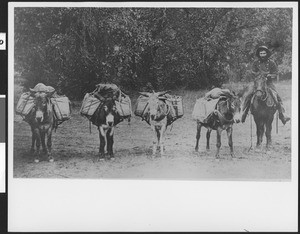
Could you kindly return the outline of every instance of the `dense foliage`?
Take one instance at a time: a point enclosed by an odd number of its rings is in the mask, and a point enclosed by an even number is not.
[[[281,75],[289,75],[291,71],[292,31],[292,9],[232,8],[15,8],[15,71],[19,72],[24,79],[26,87],[32,87],[38,82],[42,82],[73,98],[82,97],[84,93],[92,91],[95,84],[103,82],[112,82],[127,90],[132,89],[139,90],[150,88],[157,90],[179,88],[197,89],[217,86],[229,80],[237,81],[249,78],[249,66],[255,57],[254,52],[258,45],[265,44],[273,50],[273,57],[279,65]]]

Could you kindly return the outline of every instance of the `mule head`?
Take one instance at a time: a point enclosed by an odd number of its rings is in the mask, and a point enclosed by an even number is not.
[[[220,112],[222,116],[224,116],[227,121],[232,121],[235,123],[239,123],[241,120],[241,99],[240,97],[236,95],[231,95],[233,96],[229,96],[223,101],[219,103],[219,112]]]
[[[103,108],[103,113],[105,118],[105,122],[108,127],[113,127],[117,121],[118,115],[117,109],[115,103],[113,99],[109,99],[104,103]]]
[[[153,121],[158,121],[162,119],[167,115],[168,107],[165,101],[167,99],[164,95],[170,91],[155,92],[153,91],[152,93],[148,92],[140,92],[140,94],[149,98],[148,101],[147,110],[150,115],[150,119]]]
[[[241,102],[242,104],[241,97],[238,95],[236,95],[230,98],[230,110],[233,114],[233,119],[235,123],[239,123],[241,120]]]
[[[49,96],[49,94],[44,92],[36,92],[34,93],[35,99],[35,119],[38,123],[42,123],[46,118],[48,116],[50,116],[51,108]]]

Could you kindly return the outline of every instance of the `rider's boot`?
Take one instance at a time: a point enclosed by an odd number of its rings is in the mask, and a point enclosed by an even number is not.
[[[277,105],[279,114],[279,119],[281,120],[284,125],[290,120],[290,117],[286,116],[285,117],[283,113],[284,111],[284,110],[281,103],[278,103],[278,107]]]

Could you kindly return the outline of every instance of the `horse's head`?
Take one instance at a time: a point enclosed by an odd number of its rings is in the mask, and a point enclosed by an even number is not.
[[[108,99],[104,102],[103,107],[102,116],[103,120],[105,118],[104,122],[108,127],[112,127],[118,123],[119,115],[117,111],[117,109],[115,103],[113,99]]]
[[[41,123],[47,119],[51,114],[51,106],[49,96],[49,94],[44,92],[34,92],[33,94],[35,98],[35,106],[33,110],[33,112],[35,119],[38,123]]]
[[[140,92],[140,94],[145,95],[143,96],[149,97],[147,108],[147,111],[150,115],[150,120],[154,121],[158,121],[163,119],[168,113],[168,107],[166,103],[165,102],[166,98],[164,95],[169,91],[159,92],[155,92],[153,91],[152,93],[146,92]]]
[[[267,78],[264,76],[260,76],[259,78],[255,79],[254,83],[255,95],[257,97],[261,99],[266,95],[266,84]]]

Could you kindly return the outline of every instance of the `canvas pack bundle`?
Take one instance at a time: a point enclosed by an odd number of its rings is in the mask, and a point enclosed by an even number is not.
[[[68,97],[64,96],[58,96],[50,98],[51,102],[53,105],[54,113],[58,121],[62,121],[62,122],[67,120],[70,119],[71,113],[70,101],[69,101]]]
[[[219,99],[213,99],[209,100],[209,101],[204,98],[200,98],[196,101],[192,114],[192,118],[201,122],[205,122],[204,121],[214,110]]]
[[[129,96],[123,94],[118,101],[115,101],[116,107],[118,112],[120,116],[126,118],[131,116],[132,114],[131,101],[129,97]]]
[[[225,89],[215,88],[211,90],[205,94],[205,99],[216,99],[221,97],[219,96],[231,96],[232,94],[230,90],[229,89]]]
[[[173,123],[174,121],[183,116],[183,104],[182,99],[180,96],[176,96],[166,95],[167,99],[166,102],[169,106],[169,113],[167,117],[167,125],[169,125]]]
[[[138,97],[136,107],[134,113],[136,116],[143,117],[145,114],[145,110],[146,110],[149,98],[142,95]]]
[[[97,83],[96,88],[93,92],[95,96],[96,97],[100,100],[104,100],[108,98],[112,98],[115,100],[119,100],[122,94],[122,93],[118,86],[114,84],[98,84]]]
[[[182,117],[184,113],[183,106],[183,102],[182,97],[178,96],[165,95],[167,99],[166,102],[169,106],[169,112],[167,118],[168,125],[169,125],[179,118],[181,118]],[[142,95],[138,97],[136,107],[134,112],[136,116],[138,116],[144,118],[147,116],[147,111],[146,111],[148,103],[149,98]]]
[[[181,96],[169,96],[167,100],[171,103],[175,111],[173,115],[173,117],[178,118],[182,117],[184,114],[183,104],[183,100]]]
[[[24,117],[27,116],[35,105],[34,101],[34,97],[30,96],[30,92],[25,92],[27,93],[23,93],[19,99],[19,100],[16,107],[16,113]]]
[[[101,103],[101,101],[99,99],[95,97],[93,93],[87,93],[84,98],[82,103],[80,111],[81,115],[85,116],[89,119],[91,118]]]

